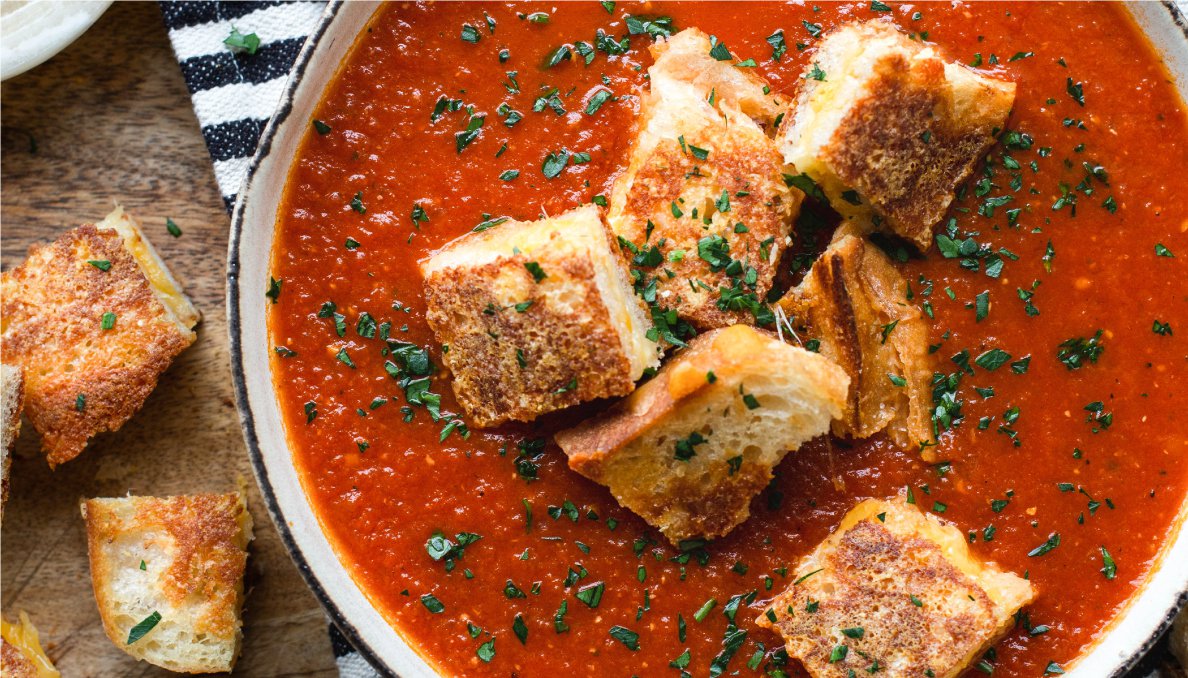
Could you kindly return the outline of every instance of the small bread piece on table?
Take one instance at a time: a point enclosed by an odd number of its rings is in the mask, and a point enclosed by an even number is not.
[[[231,671],[240,648],[243,584],[248,544],[252,537],[252,520],[240,492],[166,497],[130,497],[83,500],[81,508],[86,524],[93,589],[105,630],[112,643],[132,656],[171,671],[194,673]]]
[[[6,502],[9,490],[9,475],[15,443],[19,434],[24,401],[24,382],[23,371],[19,366],[0,364],[0,519],[2,519],[3,507]]]
[[[130,216],[118,207],[100,223],[82,225],[49,244],[32,247],[25,262],[2,276],[2,302],[4,359],[21,365],[25,374],[26,416],[42,437],[42,447],[52,467],[72,459],[82,451],[90,438],[101,432],[117,430],[138,411],[171,361],[195,340],[193,329],[200,316]]]
[[[833,207],[847,217],[860,217],[885,229],[927,249],[932,239],[932,227],[943,218],[956,190],[1003,127],[1015,99],[1015,84],[984,76],[960,64],[945,62],[934,47],[908,38],[888,20],[847,23],[831,31],[822,41],[803,77],[800,95],[785,117],[778,138],[785,160],[818,183]]]
[[[39,633],[26,613],[23,611],[19,613],[18,622],[12,622],[0,617],[0,674],[5,678],[59,678],[60,674],[46,654],[41,643]]]
[[[1029,581],[972,557],[962,531],[922,512],[901,497],[892,501],[866,500],[849,511],[835,532],[798,563],[793,585],[776,597],[757,623],[777,631],[785,638],[788,655],[798,659],[813,678],[844,678],[856,674],[891,678],[929,676],[952,678],[970,665],[1013,624],[1013,615],[1036,596]]]
[[[767,486],[780,459],[806,441],[828,431],[830,420],[842,414],[849,379],[843,370],[824,357],[781,342],[774,336],[742,324],[701,334],[671,360],[653,378],[603,415],[557,435],[555,439],[568,456],[571,469],[608,487],[618,502],[658,528],[674,545],[684,540],[721,537],[748,518],[750,501]]]
[[[609,201],[608,220],[633,268],[645,275],[648,301],[661,308],[671,309],[702,330],[741,322],[767,324],[773,321],[763,302],[804,194],[783,181],[784,161],[768,133],[773,132],[786,100],[770,91],[765,82],[748,69],[738,68],[724,45],[714,43],[698,29],[687,29],[651,46],[655,62],[649,69],[650,91],[643,96],[639,123],[626,170],[616,180]]]
[[[475,426],[487,427],[513,420],[530,421],[543,414],[589,400],[628,394],[646,369],[658,365],[659,348],[647,335],[651,325],[642,302],[634,295],[625,269],[614,250],[597,208],[588,205],[554,217],[532,222],[509,221],[484,232],[469,234],[422,262],[429,324],[443,347],[443,361],[453,374],[453,390]]]
[[[932,408],[931,369],[928,350],[928,326],[920,310],[907,300],[907,282],[877,246],[859,236],[841,235],[824,251],[799,286],[788,293],[779,303],[796,324],[806,328],[807,336],[820,341],[820,353],[840,365],[851,377],[844,416],[834,422],[832,431],[840,437],[867,438],[883,430],[900,449],[921,451],[926,460],[935,461],[935,438],[930,417]]]

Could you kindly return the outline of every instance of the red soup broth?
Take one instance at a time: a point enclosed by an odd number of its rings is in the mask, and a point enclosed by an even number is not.
[[[688,672],[704,676],[722,656],[730,598],[743,595],[733,620],[747,635],[724,669],[746,675],[799,675],[795,662],[780,666],[780,638],[753,623],[767,602],[793,581],[797,561],[835,528],[844,513],[862,499],[910,491],[916,503],[967,531],[974,554],[1031,579],[1039,598],[984,660],[999,676],[1036,676],[1053,662],[1067,666],[1102,634],[1153,568],[1177,518],[1188,483],[1182,463],[1188,439],[1188,200],[1188,134],[1184,106],[1159,59],[1121,6],[1102,3],[869,4],[584,3],[528,5],[392,3],[378,10],[327,88],[299,150],[279,214],[271,271],[283,290],[268,310],[275,383],[294,459],[322,524],[346,568],[397,630],[444,673],[475,675],[659,675],[688,650]],[[739,61],[751,58],[774,90],[793,96],[823,31],[846,21],[884,16],[954,59],[1019,84],[1009,128],[1032,141],[991,149],[990,193],[980,190],[981,165],[950,211],[958,234],[996,252],[1003,266],[946,258],[935,245],[922,255],[888,245],[918,302],[931,308],[934,371],[955,374],[962,354],[974,364],[959,385],[962,421],[939,436],[944,465],[927,464],[882,439],[815,441],[785,458],[745,525],[687,558],[595,484],[569,470],[550,433],[603,410],[602,402],[521,425],[466,432],[407,404],[400,384],[385,372],[385,341],[368,335],[369,318],[441,363],[440,348],[427,325],[418,261],[482,222],[503,216],[530,221],[605,196],[626,158],[651,60],[647,35],[630,35],[627,53],[547,62],[558,46],[628,36],[627,15],[670,16],[676,29],[697,27],[718,37]],[[1074,370],[1058,357],[1062,342],[1100,331],[1101,354]],[[457,543],[460,532],[481,536],[459,554],[433,559],[426,544],[436,534]],[[550,179],[541,172],[545,156],[563,149],[590,156]],[[440,368],[431,383],[445,413],[461,412]],[[993,371],[971,361],[996,348],[1010,356]],[[482,129],[460,152],[458,138],[473,117],[484,117]],[[639,635],[635,651],[609,632],[617,625]],[[786,52],[773,60],[773,35],[782,30]],[[503,103],[523,116],[513,127],[499,111]],[[1060,545],[1041,555],[1029,555],[1054,535]],[[557,109],[533,103],[555,91]],[[803,232],[793,254],[815,246]],[[590,103],[604,89],[614,94],[598,108]],[[1010,195],[987,216],[986,200]],[[791,253],[780,268],[797,276]]]

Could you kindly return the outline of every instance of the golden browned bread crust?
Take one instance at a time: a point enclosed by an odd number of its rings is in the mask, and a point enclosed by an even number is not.
[[[656,527],[673,543],[695,538],[715,538],[727,533],[748,518],[750,501],[771,481],[773,467],[789,452],[807,440],[827,431],[831,418],[841,415],[848,379],[840,368],[818,355],[784,344],[773,336],[742,324],[699,335],[652,379],[601,416],[557,434],[555,439],[568,456],[570,468],[608,487],[618,501]]]
[[[453,390],[475,426],[492,426],[511,420],[529,421],[545,413],[589,400],[629,393],[645,368],[658,362],[655,344],[642,337],[649,329],[641,302],[634,295],[595,207],[587,207],[538,222],[509,222],[482,233],[468,235],[424,262],[427,318],[439,342],[449,347],[442,359],[451,372]]]
[[[631,265],[655,282],[655,304],[675,310],[702,330],[756,319],[752,310],[722,300],[723,288],[729,296],[748,295],[753,303],[761,303],[770,288],[777,262],[804,194],[784,184],[782,156],[768,135],[784,101],[778,94],[764,94],[765,83],[751,72],[710,56],[711,42],[701,30],[688,29],[651,47],[656,63],[649,69],[650,89],[643,97],[641,114],[626,170],[617,178],[611,194],[608,220],[614,233],[631,244],[622,250],[630,261],[638,251],[657,246],[663,262]],[[716,250],[725,259],[711,263],[704,256]],[[738,270],[726,268],[732,259],[742,263]]]
[[[141,267],[116,231],[87,224],[72,230],[50,244],[33,246],[25,263],[2,275],[4,358],[25,368],[26,414],[42,439],[42,446],[52,467],[76,457],[96,433],[116,430],[140,408],[173,358],[194,341],[194,333],[177,324],[176,317],[163,306]],[[106,330],[101,327],[105,313],[115,313],[114,326]],[[111,262],[106,272],[89,261]]]
[[[166,497],[132,497],[85,500],[80,507],[86,524],[93,589],[106,633],[114,644],[133,656],[174,671],[201,672],[229,671],[239,650],[244,577],[248,543],[252,537],[252,521],[240,492]],[[154,611],[161,619],[141,640],[128,644],[130,630]]]
[[[2,518],[3,507],[6,502],[9,490],[9,476],[15,442],[19,434],[24,401],[24,382],[23,371],[19,366],[0,364],[0,456],[0,509],[0,518]]]
[[[824,69],[824,81],[805,76],[799,101],[786,117],[782,138],[786,160],[819,181],[855,189],[863,204],[874,208],[884,228],[927,249],[932,239],[932,227],[944,217],[955,191],[1002,128],[1015,98],[1015,84],[979,75],[959,64],[947,64],[931,46],[908,39],[887,20],[846,24],[832,31],[821,43],[812,68]],[[817,143],[812,161],[805,159],[802,135],[829,135]],[[868,53],[853,60],[839,53],[856,45],[869,45]],[[829,130],[811,129],[807,121],[810,116],[829,117]],[[845,214],[854,209],[832,191],[827,189],[831,202]],[[837,81],[860,80],[858,89],[841,89]]]
[[[820,340],[820,352],[844,368],[851,378],[845,415],[834,422],[833,431],[841,437],[867,438],[883,430],[902,449],[922,451],[926,459],[931,460],[936,445],[931,420],[931,368],[928,350],[928,328],[920,310],[907,299],[907,282],[878,247],[860,237],[845,234],[828,247],[799,285],[779,303],[809,337]],[[896,385],[891,375],[903,379],[903,385]]]
[[[937,678],[953,678],[980,656],[982,652],[1012,625],[1014,613],[1033,599],[1035,592],[1028,581],[973,559],[961,531],[924,514],[901,499],[893,501],[866,500],[850,511],[836,531],[796,566],[794,583],[776,598],[757,622],[785,637],[788,654],[800,660],[813,678],[846,678],[854,673],[899,678],[933,675]]]

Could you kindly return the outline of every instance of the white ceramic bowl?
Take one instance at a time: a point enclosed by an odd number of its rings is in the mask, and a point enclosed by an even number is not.
[[[227,302],[233,376],[241,420],[254,471],[273,520],[302,575],[333,620],[355,646],[380,672],[408,677],[437,675],[427,662],[384,619],[345,570],[321,528],[294,468],[272,382],[266,322],[266,299],[271,249],[278,206],[296,149],[326,85],[379,4],[333,0],[299,56],[280,104],[264,133],[233,214],[229,247]],[[1097,645],[1066,673],[1071,678],[1091,678],[1121,675],[1149,649],[1188,597],[1188,530],[1182,529],[1188,510],[1185,501],[1178,525],[1150,577]],[[1183,15],[1172,3],[1132,2],[1128,7],[1167,62],[1182,92],[1188,97],[1188,32]]]

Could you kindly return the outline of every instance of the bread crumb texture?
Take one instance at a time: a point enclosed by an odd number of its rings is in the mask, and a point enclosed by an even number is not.
[[[1013,614],[1036,597],[1029,581],[973,558],[961,530],[921,511],[902,497],[891,501],[867,500],[857,505],[843,519],[837,530],[796,566],[794,583],[776,598],[757,622],[781,633],[789,655],[800,660],[814,678],[845,678],[853,673],[894,678],[933,675],[937,678],[952,678],[979,659],[982,653],[1013,624]]]
[[[771,334],[742,324],[701,334],[663,366],[656,376],[601,416],[556,435],[556,440],[568,456],[570,468],[608,487],[619,503],[638,514],[675,544],[684,540],[721,537],[748,518],[750,501],[767,486],[780,459],[806,441],[828,431],[830,420],[842,414],[849,379],[843,370],[822,356],[783,343]]]
[[[240,650],[243,585],[248,543],[252,537],[252,520],[240,492],[167,497],[128,497],[84,500],[81,507],[86,524],[93,588],[105,631],[113,643],[133,657],[172,671],[194,673],[230,671]],[[155,615],[159,615],[157,623],[143,623]],[[140,637],[145,625],[152,625]]]
[[[25,262],[2,275],[2,306],[0,322],[5,361],[19,364],[24,370],[27,418],[39,434],[51,467],[73,459],[84,449],[89,439],[100,432],[118,430],[141,406],[173,359],[196,339],[192,329],[199,316],[129,216],[118,208],[103,223],[81,225],[49,244],[32,246]]]

